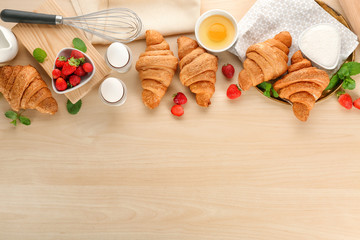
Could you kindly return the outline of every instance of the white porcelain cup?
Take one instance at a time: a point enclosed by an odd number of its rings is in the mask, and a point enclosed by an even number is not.
[[[216,53],[219,52],[223,52],[227,50],[233,46],[237,40],[238,38],[238,29],[236,19],[228,12],[224,10],[218,9],[214,9],[206,12],[201,15],[198,19],[195,26],[195,33],[196,39],[200,46],[207,50],[208,51]],[[229,20],[230,20],[234,27],[235,33],[235,34],[234,38],[230,44],[222,49],[212,49],[208,47],[202,43],[199,37],[199,29],[202,22],[209,17],[214,15],[219,15],[223,16]]]
[[[0,63],[2,63],[10,61],[17,55],[18,51],[18,44],[15,35],[8,29],[2,26],[0,26]]]

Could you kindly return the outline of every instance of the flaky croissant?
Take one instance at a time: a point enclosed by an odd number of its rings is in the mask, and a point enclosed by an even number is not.
[[[58,111],[58,106],[56,100],[52,96],[51,92],[44,81],[42,79],[40,75],[34,67],[29,65],[25,66],[5,66],[0,68],[0,91],[4,97],[9,103],[11,107],[14,111],[18,111],[21,109],[35,109],[43,113],[54,114]]]
[[[292,38],[289,32],[285,31],[276,35],[273,39],[269,39],[264,42],[252,45],[247,49],[246,56],[247,57],[243,64],[244,69],[240,72],[238,78],[238,82],[242,90],[248,90],[251,86],[255,86],[263,82],[278,78],[287,71],[287,64],[288,60],[289,48],[292,43]]]
[[[146,43],[147,47],[144,53],[141,54],[136,64],[136,69],[139,73],[139,76],[141,80],[143,90],[142,95],[142,99],[144,104],[151,109],[156,108],[165,94],[171,82],[177,68],[178,60],[170,49],[169,45],[160,33],[154,30],[146,30]]]
[[[310,61],[302,57],[301,51],[297,51],[292,57],[291,61],[292,65],[288,69],[288,74],[280,80],[276,81],[273,86],[275,90],[279,93],[279,97],[289,100],[293,105],[293,111],[295,115],[298,119],[302,121],[307,121],[310,111],[313,107],[317,99],[321,96],[323,91],[328,85],[330,80],[328,74],[324,71],[313,67]]]
[[[215,91],[216,73],[218,66],[218,61],[217,57],[206,52],[203,48],[199,47],[196,41],[187,37],[183,36],[177,39],[178,47],[178,53],[180,61],[179,63],[180,71],[180,80],[183,85],[189,87],[191,92],[196,93],[196,98],[197,104],[203,107],[207,107],[211,104],[210,100]]]

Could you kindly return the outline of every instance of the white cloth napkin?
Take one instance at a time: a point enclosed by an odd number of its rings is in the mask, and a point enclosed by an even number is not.
[[[313,0],[258,0],[238,23],[239,37],[231,52],[239,56],[240,60],[244,61],[246,57],[246,51],[249,46],[266,40],[273,37],[281,31],[289,31],[293,39],[289,55],[289,60],[295,52],[299,50],[298,43],[298,39],[301,33],[310,26],[321,23],[330,23],[335,25],[341,36],[341,45],[340,60],[337,69],[328,73],[336,72],[348,57],[356,48],[359,44],[357,36],[328,13]]]
[[[144,38],[145,30],[152,29],[159,31],[164,35],[170,35],[193,32],[195,27],[196,20],[200,15],[200,0],[150,0],[152,1],[146,0],[71,0],[72,3],[77,15],[81,15],[109,8],[115,8],[124,7],[133,10],[141,18],[143,25],[142,33],[139,38]],[[86,33],[89,40],[95,44],[107,44],[109,42],[91,34]]]

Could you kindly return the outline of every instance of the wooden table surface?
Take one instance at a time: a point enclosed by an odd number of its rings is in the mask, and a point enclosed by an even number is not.
[[[59,105],[59,112],[53,117],[29,110],[24,113],[33,120],[31,126],[12,127],[4,116],[0,117],[0,240],[7,240],[116,240],[200,240],[204,239],[229,240],[302,240],[306,239],[337,240],[360,240],[360,110],[354,109],[348,111],[340,107],[335,96],[313,108],[308,123],[299,122],[293,115],[290,107],[269,101],[253,88],[235,101],[227,100],[225,94],[228,84],[236,82],[223,79],[219,70],[212,106],[208,110],[198,107],[192,94],[175,78],[159,108],[152,111],[146,109],[141,102],[141,87],[133,66],[131,72],[124,74],[111,74],[124,80],[129,92],[126,104],[117,108],[105,106],[100,100],[96,88],[83,99],[83,106],[78,115],[67,114],[66,99],[63,95],[55,95]],[[253,0],[222,1],[218,0],[207,0],[202,2],[202,11],[213,8],[222,8],[231,12],[239,19],[253,3]],[[185,115],[178,120],[170,114],[172,94],[182,90],[190,98],[185,107]],[[35,9],[41,4],[41,0],[1,0],[0,8]],[[18,55],[10,64],[32,64],[38,69],[49,85],[51,80],[22,45]],[[230,54],[219,54],[219,66],[229,61],[236,66],[236,76],[241,68],[240,62]],[[129,44],[136,58],[145,49],[143,41]],[[1,96],[0,107],[1,115],[10,108],[7,103]],[[176,37],[168,37],[169,43],[177,56]],[[328,0],[328,4],[342,12],[337,0]],[[71,11],[71,4],[66,0],[58,2]],[[351,93],[354,98],[360,96],[360,87]],[[103,55],[106,47],[96,46]],[[0,22],[4,26],[11,27],[11,24]]]

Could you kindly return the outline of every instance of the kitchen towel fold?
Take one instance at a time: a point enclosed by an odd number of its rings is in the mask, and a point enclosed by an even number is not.
[[[238,41],[230,51],[239,56],[240,60],[244,61],[246,57],[246,51],[249,46],[266,40],[273,37],[281,31],[289,31],[293,39],[292,45],[290,49],[289,58],[299,49],[298,44],[298,39],[301,33],[310,26],[321,23],[329,23],[335,25],[341,36],[341,45],[340,60],[336,69],[327,73],[331,74],[338,70],[351,53],[355,50],[358,45],[358,40],[357,36],[323,9],[322,7],[313,0],[258,0],[246,14],[238,23],[239,35]]]
[[[193,32],[195,27],[196,20],[200,15],[200,0],[150,0],[152,1],[146,0],[71,0],[73,6],[78,16],[105,9],[122,7],[131,9],[141,18],[143,25],[142,32],[138,39],[144,38],[145,31],[149,29],[156,29],[164,35],[170,35]],[[87,38],[94,44],[107,44],[110,42],[88,33],[86,33]]]

